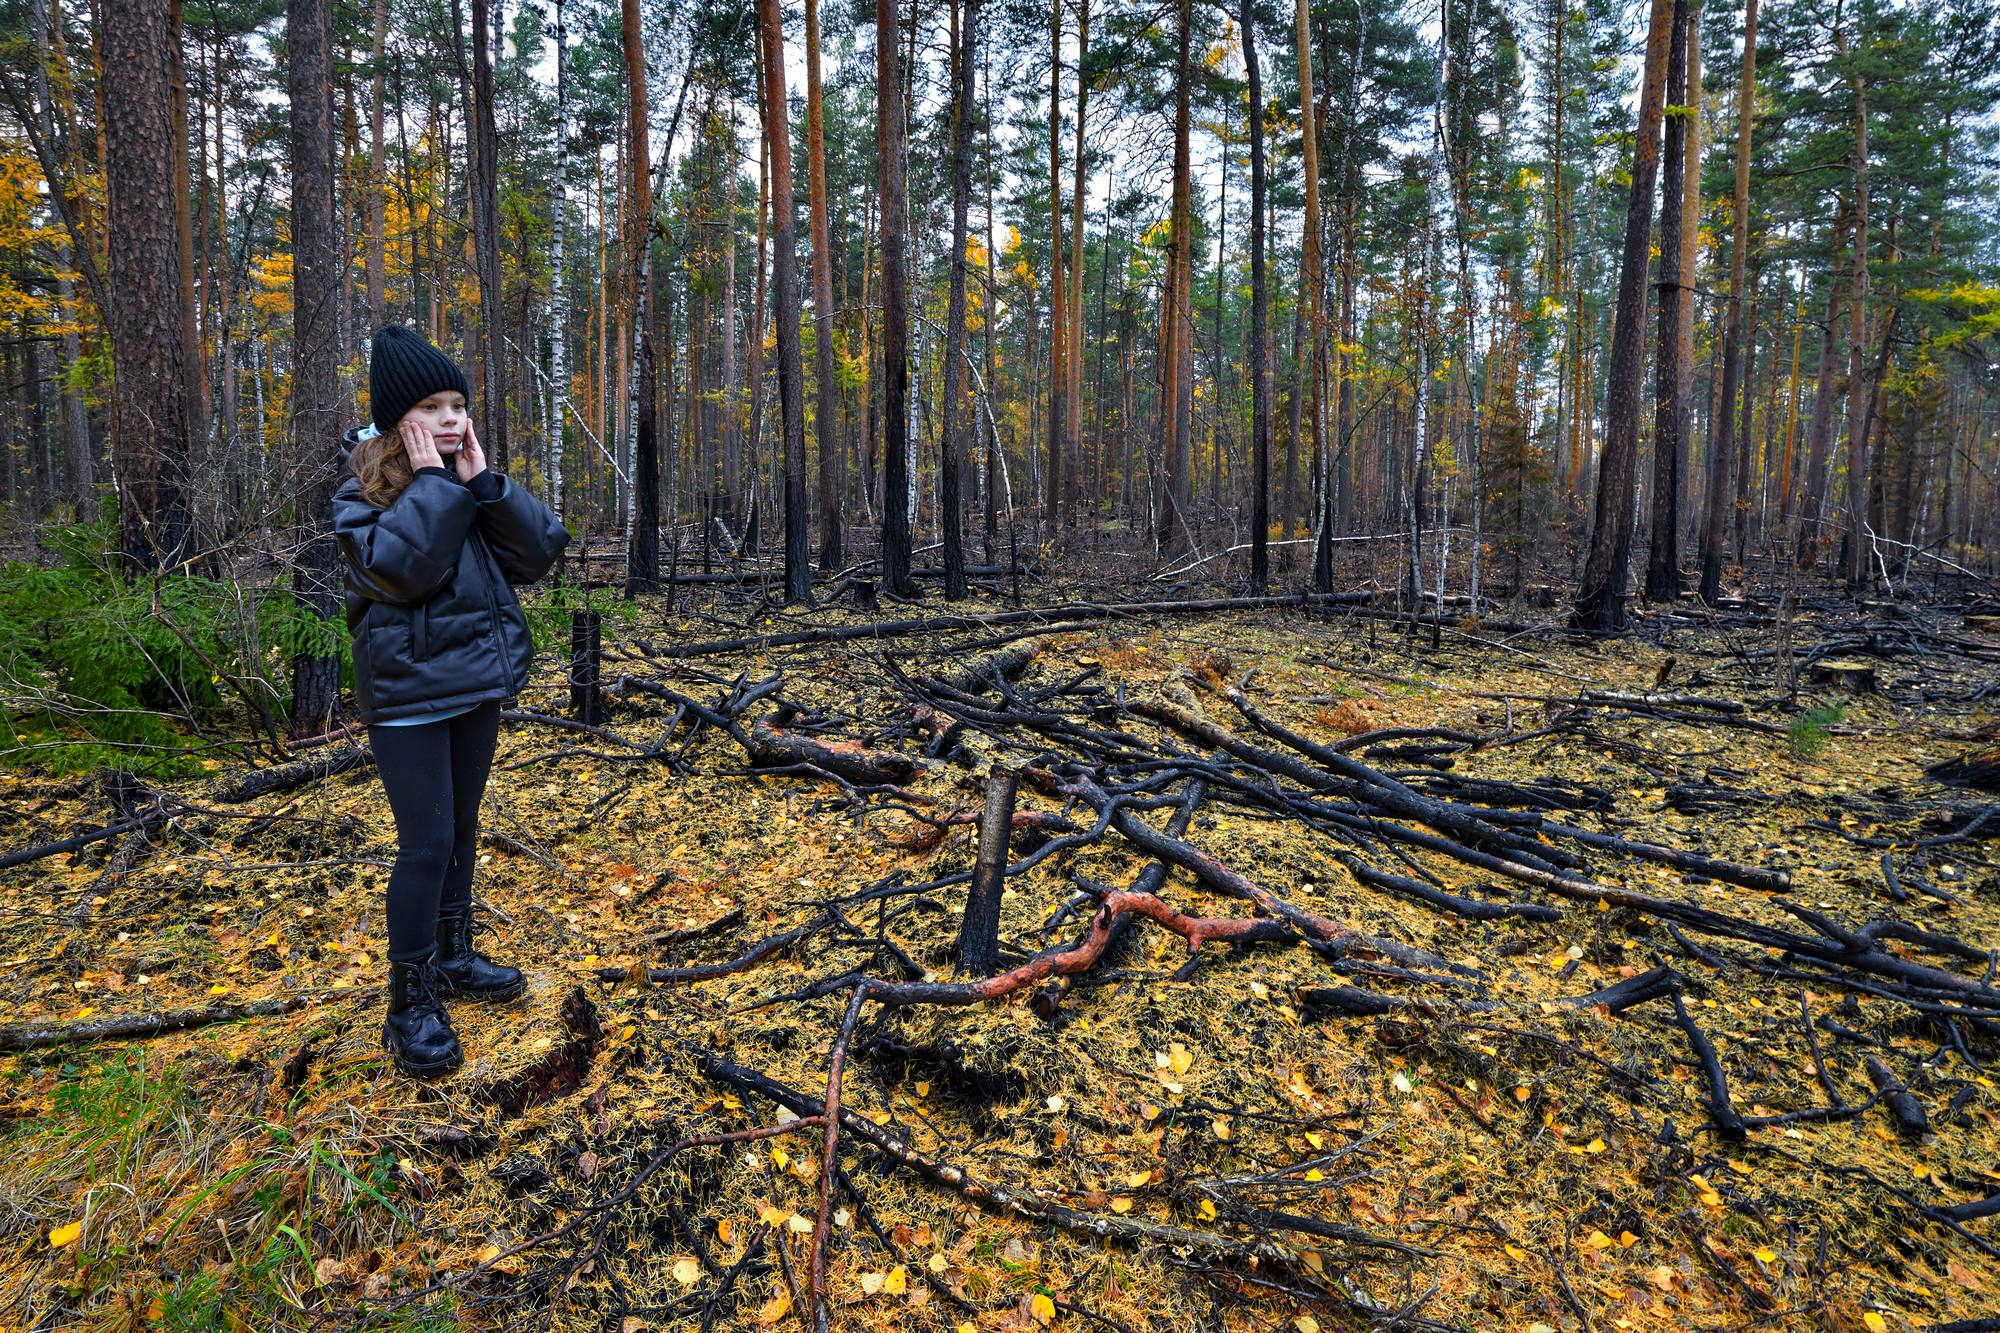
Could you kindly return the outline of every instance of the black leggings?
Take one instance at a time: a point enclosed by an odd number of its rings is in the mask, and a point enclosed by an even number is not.
[[[475,864],[478,811],[496,745],[501,702],[494,700],[442,721],[415,725],[370,727],[370,741],[398,831],[398,853],[387,887],[388,957],[396,961],[418,961],[432,952],[439,913],[469,905]]]

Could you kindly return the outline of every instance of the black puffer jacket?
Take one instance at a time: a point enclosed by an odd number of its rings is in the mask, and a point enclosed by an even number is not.
[[[532,640],[512,585],[530,583],[546,575],[570,536],[544,503],[490,468],[463,484],[448,467],[421,468],[403,493],[385,509],[364,500],[346,461],[359,432],[348,431],[340,460],[345,478],[334,495],[334,531],[346,564],[346,619],[352,638],[355,686],[364,724],[513,697],[525,685],[532,664]]]

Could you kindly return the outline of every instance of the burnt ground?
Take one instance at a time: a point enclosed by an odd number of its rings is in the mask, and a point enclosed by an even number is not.
[[[1948,608],[1824,606],[1648,620],[1633,638],[1594,645],[1553,630],[1467,622],[1412,634],[1364,606],[1079,618],[1035,641],[1023,625],[671,658],[670,646],[745,634],[743,616],[721,601],[693,613],[647,604],[605,618],[607,717],[595,733],[524,718],[503,728],[476,891],[492,908],[488,949],[533,971],[529,995],[501,1009],[456,1008],[467,1066],[432,1086],[399,1078],[379,1049],[380,897],[395,839],[379,783],[337,743],[299,753],[308,768],[249,800],[234,766],[176,785],[0,777],[6,851],[133,819],[138,830],[0,873],[0,1323],[25,1328],[810,1327],[813,1232],[826,1198],[825,1311],[833,1328],[1918,1329],[2000,1311],[2000,1099],[2000,991],[1995,796],[1926,771],[1993,745],[2000,642]],[[1001,995],[968,1003],[953,965],[980,805],[995,764],[1025,766],[1012,853],[1000,915]],[[838,1173],[821,1191],[829,1057],[860,985],[844,1059]],[[548,662],[521,710],[566,715],[569,693]],[[1052,964],[1098,929],[1116,937],[1066,980]],[[1165,856],[1119,826],[1186,824]],[[133,1014],[196,1024],[147,1038],[117,1035]],[[1678,864],[1629,850],[1635,842],[1706,858]],[[1114,921],[1109,893],[1153,897]],[[793,628],[773,611],[750,634]]]

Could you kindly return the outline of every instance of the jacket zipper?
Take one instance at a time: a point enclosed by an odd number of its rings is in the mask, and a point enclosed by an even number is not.
[[[494,580],[504,577],[485,542],[475,535],[474,539],[478,544],[489,574],[487,592],[489,607],[489,623],[503,671],[507,689],[511,693],[517,689],[498,604],[497,589]]]
[[[419,605],[413,623],[413,658],[417,661],[427,660],[428,655],[427,631],[428,609],[428,602]]]
[[[514,692],[517,688],[514,682],[512,664],[507,649],[503,626],[497,602],[497,593],[489,586],[488,594],[490,622],[503,669],[503,673],[509,693]]]

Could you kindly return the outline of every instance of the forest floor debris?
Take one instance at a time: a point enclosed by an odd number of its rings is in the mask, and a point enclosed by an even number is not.
[[[712,637],[718,619],[681,620],[652,603],[605,627],[608,719],[598,732],[533,720],[565,712],[568,688],[551,674],[525,694],[495,761],[479,880],[496,951],[532,970],[529,996],[501,1009],[456,1006],[467,1066],[434,1086],[397,1077],[379,1049],[380,897],[395,840],[373,771],[336,746],[272,790],[228,770],[166,790],[0,778],[7,853],[128,827],[0,871],[0,1323],[52,1327],[809,1327],[822,1306],[833,1327],[986,1328],[1924,1329],[2000,1306],[2000,1085],[2000,890],[1993,792],[1926,774],[1993,743],[2000,640],[1933,610],[1863,618],[1835,603],[1790,622],[1800,661],[1866,658],[1874,689],[1836,696],[1780,665],[1752,614],[1717,624],[1660,621],[1615,644],[1465,625],[1406,630],[1348,607],[1119,616],[1034,640],[979,633],[746,648],[683,661],[646,648]],[[1000,912],[1001,998],[967,1002],[951,961],[994,763],[1023,773]],[[838,1045],[837,1114],[823,1108]]]

